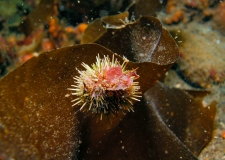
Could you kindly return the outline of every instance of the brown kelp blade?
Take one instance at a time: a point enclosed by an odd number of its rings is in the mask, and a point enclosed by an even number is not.
[[[54,0],[41,0],[37,8],[34,9],[26,18],[21,24],[19,27],[19,29],[27,35],[28,35],[41,25],[42,25],[54,15]]]
[[[95,41],[100,37],[101,37],[102,34],[106,32],[106,28],[102,26],[104,25],[103,24],[101,20],[102,19],[97,18],[99,19],[95,19],[93,22],[89,23],[88,27],[86,28],[84,32],[81,40],[81,44],[85,44],[92,43]]]
[[[216,102],[214,101],[206,106],[203,106],[203,98],[202,100],[203,91],[199,91],[199,96],[194,97],[186,92],[179,89],[169,88],[164,85],[160,83],[158,83],[145,93],[144,96],[147,106],[158,116],[159,120],[166,124],[167,126],[179,139],[194,155],[198,156],[201,151],[204,147],[211,140],[215,115],[216,111]],[[197,91],[195,91],[195,95],[197,95]],[[193,91],[190,92],[193,93]]]
[[[128,19],[129,14],[128,12],[124,12],[116,15],[102,17],[100,20],[99,18],[94,20],[93,22],[89,23],[88,27],[85,30],[81,40],[81,44],[93,43],[103,35],[106,31],[107,30],[105,26],[119,28],[121,28],[125,26],[125,23]]]
[[[105,27],[110,28],[108,27],[114,28],[119,27],[117,28],[122,28],[128,20],[129,16],[129,12],[122,12],[122,13],[115,15],[102,17],[101,20],[101,21],[108,26]]]
[[[160,22],[156,18],[148,16],[149,17],[143,17],[135,22],[124,24],[120,27],[116,26],[115,28],[111,27],[104,30],[102,30],[100,26],[101,35],[96,38],[94,30],[100,25],[101,26],[100,20],[94,21],[88,28],[88,32],[85,32],[82,41],[84,43],[97,43],[102,45],[114,52],[131,60],[139,62],[146,62],[152,65],[147,66],[143,63],[139,64],[139,70],[144,72],[137,72],[141,77],[145,77],[145,74],[151,72],[149,79],[145,78],[139,80],[140,84],[148,89],[153,86],[158,79],[163,76],[170,67],[179,57],[179,52],[176,44],[173,39],[170,35],[162,26]],[[97,133],[96,127],[91,120],[86,119],[84,124],[89,127],[84,127],[83,131],[84,141],[81,148],[86,151],[88,147],[89,152],[95,152],[96,148],[97,148],[96,144],[109,134],[120,122],[115,122],[115,120],[119,120],[122,118],[116,118],[112,124],[107,127],[109,129],[104,132],[99,128]],[[86,155],[81,151],[81,157]],[[107,126],[104,124],[98,126],[102,126]],[[112,26],[110,22],[107,23]],[[103,121],[99,123],[105,123]],[[120,115],[119,117],[124,117]],[[96,22],[98,25],[95,25]],[[130,65],[131,63],[127,64]],[[102,24],[103,27],[103,21]]]
[[[209,104],[208,108],[204,108],[201,103],[202,99],[194,98],[184,91],[177,89],[171,89],[160,83],[156,84],[144,94],[143,101],[135,104],[135,112],[126,116],[116,128],[102,138],[100,143],[96,143],[95,147],[89,146],[89,152],[80,158],[89,159],[93,157],[100,159],[116,159],[120,156],[120,159],[150,159],[155,160],[162,159],[160,160],[174,159],[197,160],[198,155],[202,149],[210,140],[212,135],[212,131],[216,108],[216,102]]]
[[[146,17],[142,17],[134,23],[128,24],[124,27],[113,29],[109,28],[100,35],[96,41],[96,36],[92,34],[87,35],[87,33],[91,33],[90,31],[96,29],[97,27],[96,23],[101,26],[99,20],[94,21],[89,27],[90,32],[84,33],[83,42],[90,43],[94,42],[99,44],[122,56],[126,57],[130,60],[140,62],[151,62],[152,64],[147,67],[143,65],[138,67],[144,72],[142,76],[146,73],[150,71],[152,73],[150,80],[140,79],[141,83],[142,83],[149,88],[154,84],[153,81],[157,81],[160,77],[164,75],[165,73],[171,66],[179,57],[179,53],[178,48],[175,42],[168,32],[163,28],[159,20],[153,17],[148,16]],[[91,37],[93,36],[93,40]]]
[[[179,53],[178,48],[175,42],[168,32],[162,26],[159,20],[153,17],[149,16],[144,16],[139,19],[135,22],[129,23],[124,27],[118,28],[106,28],[106,31],[102,32],[101,36],[96,40],[96,36],[93,36],[93,39],[90,38],[93,33],[89,35],[89,39],[85,38],[88,36],[84,32],[84,37],[82,38],[82,42],[89,43],[93,43],[91,42],[97,43],[105,47],[122,56],[126,57],[130,60],[140,62],[150,62],[158,64],[171,64],[175,62],[179,57]],[[93,21],[93,25],[89,26],[89,30],[96,29],[97,25],[94,25]],[[96,20],[98,24],[99,26],[101,21]]]
[[[130,13],[134,13],[134,14],[136,18],[140,18],[142,16],[156,16],[156,13],[162,9],[165,5],[167,1],[165,0],[136,0],[134,4],[133,2],[133,5],[129,6],[128,10]]]
[[[67,88],[74,84],[73,77],[78,76],[77,69],[84,70],[81,64],[83,62],[89,65],[95,63],[97,54],[103,58],[104,54],[112,58],[113,54],[122,64],[123,58],[115,54],[109,50],[97,44],[84,44],[55,50],[50,52],[43,53],[38,56],[31,59],[17,69],[1,79],[0,84],[0,132],[0,153],[7,158],[14,158],[9,156],[12,155],[18,159],[26,157],[30,158],[39,157],[41,159],[48,157],[59,159],[66,159],[71,158],[74,154],[75,149],[79,144],[79,133],[78,124],[81,122],[74,113],[80,108],[78,106],[72,107],[71,101],[75,98],[71,96]],[[126,69],[134,69],[138,68],[137,72],[140,76],[139,81],[141,88],[142,94],[157,81],[157,76],[151,75],[159,71],[166,72],[167,65],[159,65],[148,62],[139,63],[129,62]],[[97,136],[100,138],[106,132],[116,126],[124,116],[124,113],[115,118],[111,126],[108,121],[102,121],[97,124],[93,118],[89,118],[92,130],[92,132],[101,133]],[[82,120],[88,114],[81,113]],[[145,68],[149,68],[147,73]]]

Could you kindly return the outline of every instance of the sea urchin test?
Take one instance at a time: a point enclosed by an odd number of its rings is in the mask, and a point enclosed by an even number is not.
[[[117,114],[118,110],[125,111],[133,111],[133,101],[139,101],[140,96],[141,92],[137,92],[140,88],[139,83],[134,81],[140,77],[136,72],[137,68],[132,70],[126,70],[126,66],[129,61],[125,57],[122,64],[116,59],[112,55],[112,60],[106,55],[102,60],[99,55],[96,58],[96,62],[90,66],[84,63],[80,64],[86,69],[82,71],[78,69],[79,76],[74,77],[75,85],[70,85],[73,87],[67,89],[73,91],[71,95],[75,95],[76,97],[73,101],[73,106],[77,105],[81,106],[80,110],[84,110],[99,114],[101,120],[103,115],[109,116],[111,114]]]

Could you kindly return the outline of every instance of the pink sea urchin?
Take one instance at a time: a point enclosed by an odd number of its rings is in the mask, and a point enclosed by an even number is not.
[[[96,63],[92,64],[91,67],[84,63],[81,64],[86,70],[82,71],[78,70],[79,76],[74,77],[75,81],[75,85],[70,85],[73,87],[67,89],[73,91],[72,95],[78,96],[77,98],[71,101],[74,103],[73,106],[77,105],[81,106],[80,110],[89,110],[95,113],[100,114],[100,118],[101,120],[103,115],[117,114],[118,110],[127,111],[133,111],[133,105],[132,101],[139,101],[140,95],[138,82],[133,82],[139,77],[136,72],[137,69],[129,70],[125,70],[128,61],[125,57],[122,65],[113,56],[111,62],[109,57],[105,55],[102,60],[99,55],[96,58]]]

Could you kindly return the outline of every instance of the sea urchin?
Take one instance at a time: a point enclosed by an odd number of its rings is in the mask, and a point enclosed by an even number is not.
[[[84,63],[81,64],[86,70],[82,71],[78,70],[79,76],[74,77],[75,85],[70,85],[73,87],[67,89],[73,91],[72,95],[78,96],[77,98],[71,101],[74,103],[73,106],[77,105],[81,106],[80,110],[89,110],[100,115],[101,120],[103,115],[117,114],[118,110],[125,111],[133,111],[133,105],[132,101],[139,101],[140,95],[138,82],[133,81],[140,77],[136,73],[137,69],[129,70],[125,70],[126,66],[129,61],[125,57],[122,66],[119,61],[112,56],[112,62],[107,55],[102,60],[99,55],[96,58],[96,62],[90,66]]]

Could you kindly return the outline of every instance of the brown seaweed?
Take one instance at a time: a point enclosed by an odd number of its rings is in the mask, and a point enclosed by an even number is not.
[[[81,159],[92,159],[93,156],[97,159],[117,159],[118,157],[121,159],[149,159],[156,160],[160,159],[165,160],[170,159],[174,159],[197,160],[197,156],[201,150],[209,141],[212,135],[212,126],[214,119],[216,108],[216,103],[214,102],[206,108],[203,107],[201,103],[202,99],[194,98],[186,92],[179,89],[171,89],[160,83],[156,84],[144,94],[143,101],[135,104],[135,112],[128,115],[122,121],[116,128],[106,135],[98,143],[90,144],[86,148],[81,151],[82,156]],[[88,147],[88,153],[85,152]]]
[[[128,24],[124,27],[119,29],[107,28],[107,31],[103,33],[97,40],[92,39],[86,39],[86,32],[84,32],[84,36],[81,41],[87,43],[92,43],[92,42],[100,44],[105,47],[120,55],[125,56],[129,59],[135,61],[141,62],[146,61],[150,61],[154,63],[158,64],[162,62],[168,64],[177,60],[179,53],[177,46],[173,39],[168,32],[162,26],[159,20],[153,17],[148,16],[144,16],[135,22],[130,24]],[[93,33],[88,32],[90,38],[92,34],[95,34],[94,30],[98,27],[94,25],[95,23],[95,21],[89,28],[91,31],[93,27]],[[101,24],[98,19],[98,25]],[[97,36],[92,36],[95,37]]]
[[[40,54],[40,56],[32,58],[20,67],[0,80],[0,155],[6,159],[10,158],[25,159],[94,159],[144,159],[185,159],[194,160],[204,146],[209,142],[212,132],[212,126],[215,113],[215,103],[213,103],[207,108],[202,108],[202,99],[193,97],[186,92],[175,89],[169,89],[160,83],[156,83],[179,57],[179,53],[176,44],[172,38],[157,19],[144,16],[135,22],[129,23],[123,27],[115,29],[109,28],[99,36],[90,37],[86,42],[95,42],[99,44],[86,44],[63,48]],[[140,76],[139,81],[144,98],[139,102],[134,104],[135,113],[120,113],[111,119],[111,124],[107,119],[101,120],[97,124],[93,114],[89,114],[79,111],[79,106],[72,107],[71,100],[73,99],[67,89],[73,82],[73,77],[78,74],[76,68],[82,70],[81,62],[84,62],[89,65],[94,63],[97,55],[101,57],[105,55],[114,56],[122,63],[122,56],[126,56],[131,60],[138,61],[138,63],[128,62],[127,69],[134,69],[138,67],[137,71]],[[196,120],[199,124],[195,124]]]
[[[33,32],[36,28],[40,27],[40,25],[42,25],[48,21],[54,14],[54,0],[50,0],[46,1],[47,0],[41,0],[37,8],[34,9],[26,18],[21,24],[19,27],[19,29],[25,33],[27,35],[28,35]]]
[[[151,89],[145,95],[148,93],[150,98],[144,99],[149,103],[155,103],[153,107],[149,106],[150,110],[146,111],[135,111],[136,116],[132,119],[126,120],[129,116],[126,116],[117,128],[112,133],[108,133],[109,137],[105,136],[105,143],[103,138],[98,146],[92,147],[88,146],[90,155],[84,153],[84,157],[88,159],[93,156],[102,159],[112,159],[118,157],[124,157],[121,159],[128,159],[134,157],[138,157],[144,159],[172,159],[195,159],[203,148],[211,139],[213,122],[215,114],[216,106],[215,102],[211,103],[211,108],[203,108],[201,96],[202,98],[211,92],[205,91],[185,91],[174,89],[170,89],[160,84],[158,84]],[[170,62],[170,60],[174,60],[178,53],[176,45],[168,32],[163,28],[158,20],[152,17],[143,17],[133,23],[128,24],[124,27],[119,28],[107,28],[95,42],[100,44],[121,55],[124,55],[135,61],[142,61],[149,60],[155,63],[159,63],[159,59],[165,63]],[[146,141],[146,137],[140,134],[146,134],[146,128],[150,128],[152,125],[152,129],[147,134],[153,135],[153,139],[149,136],[151,140],[148,141],[149,144],[142,144]],[[142,114],[150,111],[151,119],[148,126],[141,127],[149,117],[147,118]],[[138,131],[133,130],[130,128],[135,128],[134,124],[138,121],[139,116],[144,116],[136,126]],[[147,149],[142,152],[138,150],[133,151],[135,147]],[[127,133],[121,137],[118,133],[122,131]],[[126,146],[130,150],[129,154],[123,152],[129,152],[123,148]],[[115,155],[109,148],[117,150]],[[124,141],[128,137],[130,138],[125,145]],[[142,141],[137,135],[140,135],[144,137]],[[167,100],[171,103],[171,105],[164,101]],[[115,139],[121,140],[114,143]],[[89,27],[90,31],[94,25]],[[146,52],[146,56],[141,56]],[[146,154],[150,149],[150,154]],[[142,106],[137,108],[141,110]],[[119,127],[124,123],[123,127]],[[200,122],[197,124],[194,122]]]
[[[104,27],[102,22],[101,19],[96,19],[92,22],[91,22],[85,30],[81,40],[81,44],[93,43],[95,41],[105,32],[106,32],[106,28]]]
[[[5,77],[0,82],[0,120],[1,124],[0,137],[0,153],[7,158],[17,157],[19,160],[26,156],[29,160],[37,156],[41,159],[56,158],[64,159],[71,158],[79,150],[75,150],[79,145],[80,133],[78,128],[86,114],[81,112],[75,115],[73,114],[80,108],[76,108],[71,107],[71,101],[73,97],[69,96],[67,89],[73,82],[73,77],[78,74],[76,68],[82,70],[81,61],[90,65],[95,62],[95,58],[99,54],[102,58],[104,54],[111,57],[114,53],[99,45],[95,44],[84,44],[60,49],[44,53],[37,57],[33,58]],[[152,72],[158,72],[162,76],[171,65],[157,65],[151,62],[137,63],[130,62],[126,65],[128,69],[133,69],[138,67],[138,74],[141,76],[139,81],[143,94],[151,85],[152,87],[160,76],[152,76]],[[89,141],[94,143],[99,140],[108,132],[118,125],[118,124],[125,115],[121,114],[112,119],[112,126],[107,120],[96,123],[95,119],[88,115],[89,124],[88,128],[92,131],[89,137]],[[122,57],[115,55],[118,60],[122,62]],[[147,74],[144,68],[149,68]],[[82,117],[80,121],[78,117]],[[146,81],[146,76],[149,81]]]
[[[129,12],[131,13],[133,12],[136,18],[140,18],[142,16],[156,16],[156,12],[160,11],[162,8],[167,2],[166,0],[136,0],[135,3],[131,4],[128,8]]]
[[[126,25],[124,23],[128,20],[129,14],[128,12],[124,12],[116,15],[102,17],[101,19],[98,18],[94,20],[94,21],[90,23],[84,32],[84,33],[81,40],[81,44],[92,43],[94,42],[102,36],[106,31],[107,30],[105,26],[104,28],[104,24],[108,26],[109,27],[116,27],[121,28]]]
[[[169,88],[159,82],[157,85],[156,85],[144,94],[144,98],[146,99],[146,104],[152,107],[155,112],[159,115],[161,120],[166,124],[168,128],[172,130],[174,134],[178,137],[180,141],[184,143],[187,148],[191,150],[193,154],[197,156],[203,148],[210,140],[212,136],[213,125],[216,109],[216,102],[214,101],[210,104],[206,106],[203,106],[203,91],[196,91],[193,97],[188,93],[193,93],[194,91],[187,92],[179,89]]]
[[[104,23],[110,25],[107,27],[119,27],[124,26],[124,24],[127,20],[128,22],[129,12],[122,12],[122,13],[115,15],[102,17],[101,19],[102,23],[103,21]]]

